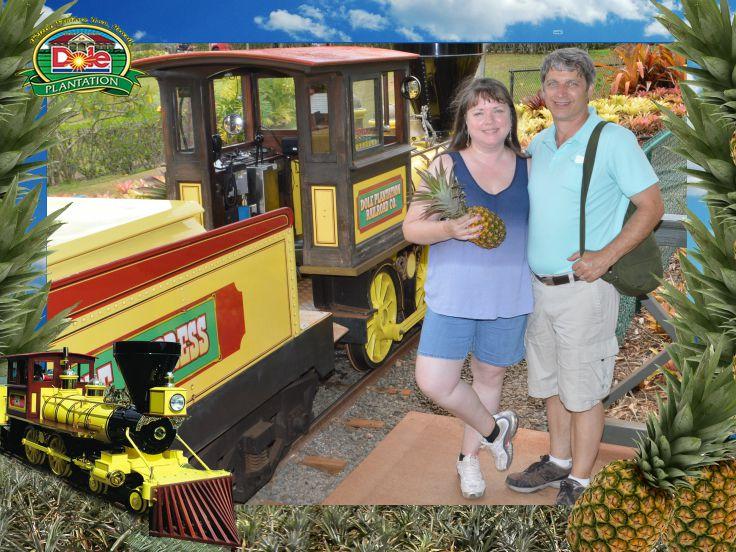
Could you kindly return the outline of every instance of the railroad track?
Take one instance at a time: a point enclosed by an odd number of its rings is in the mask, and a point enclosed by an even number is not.
[[[401,343],[389,355],[383,364],[378,368],[364,373],[358,380],[353,383],[334,401],[317,415],[310,426],[309,430],[294,443],[290,449],[292,453],[296,451],[302,446],[331,419],[340,415],[346,410],[351,407],[364,390],[385,375],[395,362],[412,347],[416,346],[420,333],[419,328],[415,328],[411,333],[402,339]]]

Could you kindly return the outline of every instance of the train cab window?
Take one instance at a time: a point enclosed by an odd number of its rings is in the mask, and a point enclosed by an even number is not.
[[[396,120],[397,91],[395,84],[395,76],[394,72],[384,72],[382,75],[381,88],[383,111],[383,141],[384,145],[388,145],[397,141],[397,126],[401,122]]]
[[[89,378],[90,374],[90,363],[83,363],[69,363],[68,367],[81,378],[85,377]]]
[[[192,89],[188,86],[178,86],[175,90],[176,118],[175,122],[177,139],[176,145],[179,152],[186,153],[192,153],[194,150],[194,130],[192,106]]]
[[[296,122],[295,87],[293,77],[260,77],[258,81],[258,97],[260,112],[260,122],[262,129],[273,130],[295,130],[297,126]]]
[[[4,359],[0,359],[0,384],[4,384],[7,383],[8,371],[8,364],[7,359],[2,358]]]
[[[8,362],[8,382],[14,384],[27,385],[27,366],[26,359],[10,359]]]
[[[329,154],[331,151],[330,136],[330,125],[328,103],[328,89],[327,84],[317,83],[311,85],[309,90],[310,96],[310,130],[312,154]]]
[[[380,117],[379,100],[377,96],[378,86],[378,79],[355,80],[352,84],[353,113],[354,147],[357,152],[380,145],[381,134],[379,125]]]
[[[34,361],[33,368],[33,381],[47,381],[52,379],[53,375],[54,364],[53,361]]]
[[[245,142],[245,130],[235,134],[228,133],[223,127],[223,121],[226,116],[233,114],[240,115],[245,120],[243,105],[242,88],[242,79],[240,76],[227,75],[213,79],[214,97],[217,129],[217,133],[222,137],[224,146],[236,144]]]

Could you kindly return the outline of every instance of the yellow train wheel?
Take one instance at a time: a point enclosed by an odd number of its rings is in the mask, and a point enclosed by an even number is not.
[[[31,464],[38,465],[43,464],[46,458],[46,454],[43,452],[25,443],[24,448],[25,456]],[[38,444],[44,444],[44,433],[35,427],[29,427],[25,433],[25,440]]]
[[[398,296],[394,279],[388,268],[383,268],[376,272],[371,281],[368,292],[370,304],[375,311],[366,323],[366,344],[354,343],[348,344],[348,357],[355,368],[362,371],[372,370],[381,364],[387,357],[394,341],[402,338],[397,332],[397,319],[399,310]]]
[[[72,466],[69,461],[58,457],[48,453],[48,461],[51,471],[58,476],[63,477],[69,477],[72,472]],[[47,446],[52,451],[67,456],[67,447],[62,437],[58,435],[52,435]]]
[[[148,502],[143,497],[141,492],[138,488],[132,490],[129,495],[128,500],[128,505],[132,511],[136,513],[141,514],[146,512],[149,506]]]
[[[429,246],[423,246],[417,250],[415,285],[415,308],[417,310],[425,305],[425,295],[424,286],[426,281],[427,273],[429,250]]]
[[[88,485],[91,491],[95,494],[103,495],[107,493],[108,489],[108,485],[99,481],[99,480],[91,476],[88,481]]]

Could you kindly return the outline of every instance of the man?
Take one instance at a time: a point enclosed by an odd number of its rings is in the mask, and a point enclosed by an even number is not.
[[[529,319],[526,337],[529,395],[545,400],[550,438],[550,452],[522,472],[509,475],[505,483],[517,492],[533,492],[549,486],[559,487],[556,504],[572,505],[587,485],[599,448],[604,426],[604,413],[601,401],[609,393],[618,345],[615,335],[619,297],[614,287],[600,278],[618,259],[631,250],[653,230],[664,212],[656,176],[632,132],[610,122],[602,131],[586,203],[586,252],[579,254],[579,220],[583,162],[587,143],[593,129],[601,119],[588,105],[594,86],[595,68],[587,53],[577,48],[566,48],[550,53],[541,66],[542,94],[555,123],[534,138],[528,149],[533,158],[529,186],[530,204],[528,258],[532,272],[535,308]],[[637,207],[636,213],[623,225],[623,220],[630,199]]]

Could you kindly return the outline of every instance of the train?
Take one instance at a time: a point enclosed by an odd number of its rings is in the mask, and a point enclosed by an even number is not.
[[[179,436],[176,428],[187,415],[187,390],[174,384],[172,371],[180,356],[181,344],[161,341],[122,341],[113,344],[113,354],[125,380],[127,396],[116,395],[94,376],[95,356],[70,352],[66,350],[8,355],[0,359],[7,373],[7,383],[0,385],[0,447],[24,457],[31,465],[46,465],[55,476],[83,480],[93,494],[107,495],[127,505],[136,514],[149,514],[149,534],[234,547],[240,545],[233,508],[231,475],[228,471],[210,469]],[[188,461],[182,449],[171,448],[176,442],[192,456]]]
[[[113,351],[115,342],[132,340],[180,343],[182,353],[172,371],[175,384],[188,392],[188,417],[177,430],[204,463],[233,473],[233,500],[243,503],[265,484],[294,441],[307,431],[313,419],[313,402],[319,383],[334,371],[334,345],[343,346],[356,369],[371,370],[383,364],[398,343],[417,330],[425,311],[423,284],[426,274],[427,248],[406,243],[400,230],[418,168],[425,168],[441,144],[413,141],[411,126],[438,130],[450,99],[435,92],[448,89],[447,82],[433,87],[432,103],[412,116],[411,104],[431,99],[422,89],[432,78],[472,74],[480,58],[480,48],[468,58],[455,53],[447,57],[379,48],[322,46],[178,53],[137,60],[132,65],[159,81],[168,201],[61,199],[55,205],[72,204],[61,216],[66,223],[54,237],[47,267],[51,286],[48,315],[70,309],[71,324],[53,344],[98,357],[93,376],[118,388],[125,379]],[[447,73],[446,65],[463,69]]]

